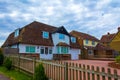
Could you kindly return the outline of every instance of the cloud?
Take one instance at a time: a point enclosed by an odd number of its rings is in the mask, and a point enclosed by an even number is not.
[[[14,31],[17,28],[22,27],[26,25],[35,20],[58,27],[63,25],[68,31],[75,30],[83,32],[88,32],[94,36],[98,37],[99,38],[105,33],[109,31],[112,33],[112,32],[116,32],[117,27],[120,25],[120,14],[119,16],[120,10],[120,1],[118,0],[52,0],[54,1],[48,0],[18,0],[14,1],[8,0],[1,0],[0,3],[0,24],[0,32],[7,31],[9,32],[6,34],[1,33],[0,37],[1,36],[4,37],[4,40],[10,32]]]

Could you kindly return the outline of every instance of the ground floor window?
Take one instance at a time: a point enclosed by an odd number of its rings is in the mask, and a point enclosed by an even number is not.
[[[41,47],[40,52],[42,54],[52,54],[52,48],[46,47]]]
[[[68,53],[68,47],[58,46],[57,49],[57,53],[61,53],[65,54]]]
[[[26,46],[26,52],[31,53],[35,53],[35,46]]]
[[[88,54],[91,55],[93,55],[94,51],[93,53],[93,50],[88,50]]]

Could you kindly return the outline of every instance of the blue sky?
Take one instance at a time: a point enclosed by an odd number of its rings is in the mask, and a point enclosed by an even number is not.
[[[15,29],[20,28],[36,20],[37,21],[52,25],[58,27],[63,25],[68,31],[75,30],[86,33],[88,33],[100,39],[103,34],[107,34],[107,32],[113,33],[117,32],[118,25],[119,27],[120,25],[120,0],[0,0],[0,46],[1,46],[11,32],[13,32]]]

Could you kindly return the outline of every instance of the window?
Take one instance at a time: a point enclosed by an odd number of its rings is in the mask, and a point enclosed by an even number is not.
[[[88,54],[91,55],[93,54],[93,50],[88,50]]]
[[[45,54],[48,54],[48,47],[45,47]]]
[[[65,35],[64,34],[60,34],[59,32],[59,39],[65,39]]]
[[[49,49],[49,54],[52,54],[52,48]]]
[[[85,40],[85,43],[88,44],[88,40]]]
[[[75,37],[71,37],[71,42],[76,43],[76,38]]]
[[[48,39],[49,37],[49,32],[45,32],[44,30],[43,34],[43,38],[44,38]]]
[[[35,53],[35,47],[33,46],[26,46],[26,52],[33,53]]]
[[[20,36],[19,35],[19,29],[16,29],[14,33],[14,37]]]
[[[44,54],[44,47],[41,47],[41,54]]]
[[[68,47],[64,47],[62,46],[60,47],[59,45],[57,49],[58,53],[68,53]]]
[[[96,42],[92,41],[92,45],[95,45],[95,43]]]

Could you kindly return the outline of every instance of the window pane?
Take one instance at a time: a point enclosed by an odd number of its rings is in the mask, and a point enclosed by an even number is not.
[[[65,39],[65,35],[63,34],[59,34],[59,39]]]
[[[60,53],[60,47],[58,45],[57,49],[57,53]]]
[[[29,52],[29,46],[26,46],[26,52]]]
[[[49,33],[44,31],[43,34],[43,38],[47,38],[48,40],[49,36]]]
[[[76,38],[75,37],[71,37],[71,42],[76,43]]]
[[[41,47],[41,54],[44,54],[44,47]]]
[[[88,40],[86,40],[86,44],[88,44]]]
[[[95,43],[96,42],[92,41],[92,45],[95,45]]]
[[[45,54],[48,54],[48,47],[45,47]]]
[[[30,47],[30,52],[33,53],[35,52],[35,47],[33,46]]]
[[[52,49],[49,49],[49,54],[52,54]]]

